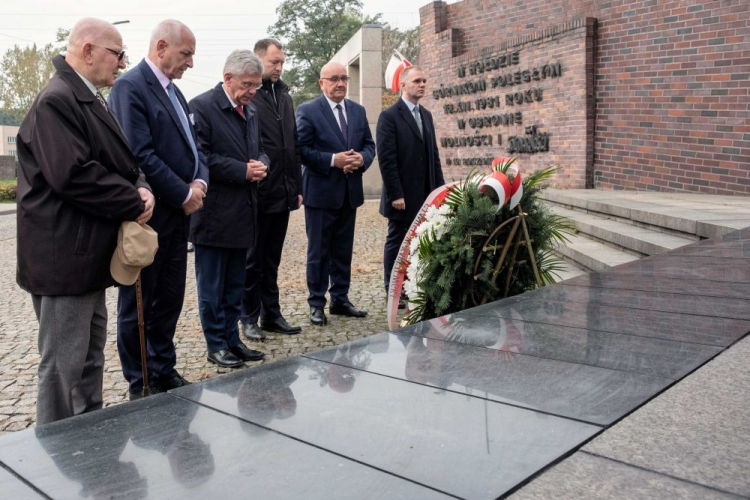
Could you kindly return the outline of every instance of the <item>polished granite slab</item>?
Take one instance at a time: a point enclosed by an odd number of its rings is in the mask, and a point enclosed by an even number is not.
[[[612,427],[585,446],[585,451],[617,461],[744,497],[750,498],[750,376],[750,336],[746,336],[695,372]]]
[[[659,339],[540,323],[526,322],[513,318],[472,315],[457,313],[400,329],[396,333],[450,341],[497,350],[509,355],[520,354],[674,379],[681,378],[720,352],[723,348],[692,343]]]
[[[586,303],[593,303],[620,307],[726,318],[750,320],[750,301],[745,298],[709,297],[698,294],[688,295],[658,291],[628,290],[581,286],[567,283],[562,283],[557,286],[547,287],[537,290],[532,295],[528,295],[529,299],[537,301],[560,301]]]
[[[746,259],[750,258],[750,240],[731,241],[711,240],[705,240],[704,242],[684,246],[672,251],[673,255],[711,256],[718,259],[723,258]]]
[[[30,500],[35,499],[39,500],[44,498],[33,490],[33,489],[6,470],[5,470],[0,463],[0,497],[15,500]]]
[[[344,347],[334,347],[308,354],[310,358],[359,369],[355,360],[368,358],[367,371],[451,391],[580,420],[599,425],[608,425],[640,405],[674,381],[668,379],[524,355],[510,350],[489,349],[430,338],[385,333],[353,342]]]
[[[697,295],[705,297],[724,297],[744,299],[750,299],[750,283],[741,283],[723,282],[692,279],[681,279],[661,278],[657,280],[650,277],[604,272],[596,272],[578,276],[565,281],[561,286],[568,285],[615,289],[636,290],[691,295]]]
[[[728,346],[750,330],[750,321],[734,319],[692,315],[612,306],[602,304],[555,301],[534,301],[532,295],[525,299],[523,294],[513,301],[502,301],[473,308],[458,313],[461,317],[480,316],[564,326],[685,342],[724,347]]]
[[[365,371],[372,361],[371,354],[345,345],[337,358],[349,356],[351,367],[303,358],[293,358],[205,381],[200,387],[193,385],[180,388],[170,393],[199,403],[390,473],[462,498],[496,498],[529,476],[584,442],[602,429],[596,426],[374,374]]]
[[[710,253],[705,255],[685,255],[677,254],[662,254],[638,260],[611,268],[607,272],[625,275],[635,275],[654,278],[694,279],[723,282],[750,283],[750,268],[747,264],[747,259],[737,258],[714,258]]]
[[[381,499],[450,498],[440,493],[361,464],[170,395],[163,394],[5,436],[0,451],[0,461],[53,499],[102,498],[143,499],[190,498],[256,498],[269,499],[314,498],[326,499],[377,498]],[[275,418],[290,418],[295,408],[278,396],[272,401],[265,401],[265,409],[278,402]],[[215,393],[217,398],[233,403],[238,395]],[[240,385],[237,390],[240,396],[249,389]],[[200,385],[194,385],[196,395],[203,391]]]

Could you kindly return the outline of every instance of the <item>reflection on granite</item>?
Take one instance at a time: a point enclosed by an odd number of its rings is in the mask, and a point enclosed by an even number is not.
[[[33,489],[4,469],[0,463],[0,497],[15,500],[38,499],[42,499],[43,497],[35,492]]]
[[[474,308],[457,313],[460,317],[477,316],[486,316],[520,321],[541,323],[640,336],[726,347],[750,330],[750,321],[672,313],[666,312],[618,307],[594,303],[527,300],[509,304],[503,301]]]
[[[447,498],[441,494],[263,429],[167,394],[164,394],[114,407],[6,436],[0,454],[0,460],[53,499],[94,498],[161,499],[170,498],[228,498],[232,497],[275,498],[362,498],[377,490],[376,498]],[[235,395],[215,394],[219,398],[233,402]],[[201,385],[193,385],[197,394],[201,393]]]
[[[672,254],[701,256],[705,256],[709,255],[714,258],[743,258],[745,259],[750,258],[750,240],[732,241],[706,240],[700,244],[684,246],[674,250]]]
[[[710,255],[702,256],[671,254],[650,257],[617,266],[606,272],[624,275],[635,275],[654,278],[695,279],[733,283],[750,283],[750,268],[747,264],[747,260],[740,258],[714,258]]]
[[[381,334],[351,343],[351,349],[360,349],[369,360],[368,371],[473,396],[503,402],[607,426],[672,383],[671,380],[632,373],[528,356],[509,351],[486,349],[429,338],[390,334]],[[353,367],[357,365],[350,359],[339,355],[336,347],[306,355],[312,358]]]
[[[331,354],[339,362],[351,365],[332,364],[304,358],[290,359],[205,381],[201,392],[195,385],[174,390],[173,394],[265,426],[284,434],[447,493],[468,498],[495,498],[598,432],[599,427],[394,379],[362,371],[352,366],[365,367],[372,363],[373,354],[366,351],[364,346],[347,344]],[[280,419],[276,409],[256,405],[275,389],[279,381],[290,381],[292,370],[295,377],[288,386],[297,402],[294,414]]]
[[[625,371],[634,372],[673,379],[680,378],[720,352],[722,348],[696,344],[546,324],[525,322],[515,318],[505,318],[489,316],[479,316],[460,313],[431,320],[424,323],[403,328],[395,333],[447,340],[501,351],[506,356],[511,356],[515,353]]]
[[[656,280],[650,277],[602,272],[604,273],[593,273],[581,275],[566,281],[559,286],[572,285],[616,289],[638,290],[679,294],[696,295],[707,297],[727,297],[743,299],[750,299],[750,283],[737,283],[700,280],[675,279],[663,278]]]
[[[750,319],[750,301],[743,299],[734,299],[726,297],[709,297],[698,295],[675,294],[660,291],[656,292],[648,291],[623,290],[594,287],[577,286],[564,283],[558,286],[542,288],[533,296],[533,300],[558,301],[605,304],[620,307],[661,311],[668,312],[739,319]]]

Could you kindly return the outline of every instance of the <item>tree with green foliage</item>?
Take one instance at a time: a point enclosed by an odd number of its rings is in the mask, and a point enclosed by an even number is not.
[[[51,61],[56,52],[53,44],[48,44],[40,48],[34,45],[21,48],[17,45],[7,51],[0,64],[0,99],[5,113],[17,120],[22,120],[37,95],[51,78],[55,71]]]
[[[269,28],[269,34],[283,43],[289,69],[284,72],[283,79],[290,87],[296,105],[318,96],[321,92],[318,83],[320,70],[363,25],[380,23],[380,14],[373,16],[365,16],[362,11],[363,3],[359,0],[323,0],[316,2],[305,0],[284,0],[276,10],[279,19]]]
[[[65,49],[64,41],[69,34],[69,30],[58,29],[56,36],[56,43],[51,43],[38,48],[36,44],[25,47],[15,46],[6,52],[0,64],[0,116],[2,120],[16,123],[20,123],[38,94],[51,78],[55,71],[51,61],[53,57]]]

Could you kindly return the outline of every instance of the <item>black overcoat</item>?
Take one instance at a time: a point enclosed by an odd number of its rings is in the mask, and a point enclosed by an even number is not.
[[[19,129],[17,147],[19,163],[17,203],[17,282],[25,290],[36,295],[79,295],[103,289],[114,284],[109,271],[110,260],[116,245],[118,229],[122,221],[136,219],[145,208],[136,187],[149,187],[138,167],[118,124],[61,55],[52,59],[57,72],[37,97]]]
[[[279,79],[274,85],[270,80],[264,79],[262,88],[254,95],[252,102],[257,109],[261,131],[263,147],[271,162],[267,178],[258,184],[259,213],[279,213],[298,208],[298,195],[302,195],[302,181],[300,151],[297,139],[297,130],[292,99],[288,92],[288,87]]]
[[[209,174],[209,185],[203,208],[191,216],[190,229],[190,241],[196,244],[225,248],[249,248],[255,241],[257,210],[257,182],[246,181],[247,163],[250,159],[258,160],[268,166],[270,162],[263,149],[257,112],[252,102],[244,106],[245,120],[232,106],[220,82],[215,88],[201,94],[189,102],[195,118],[195,127],[199,148],[207,159]]]
[[[420,115],[422,119],[424,138],[420,133],[416,122],[404,100],[400,97],[397,103],[382,112],[379,118],[376,131],[377,145],[377,152],[383,184],[381,196],[380,213],[385,217],[400,220],[413,220],[430,191],[445,184],[443,176],[437,146],[433,121],[431,113],[420,105]],[[391,202],[401,198],[405,199],[405,210],[398,210],[392,207]]]

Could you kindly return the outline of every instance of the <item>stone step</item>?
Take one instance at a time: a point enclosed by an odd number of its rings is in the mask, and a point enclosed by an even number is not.
[[[635,223],[662,228],[681,233],[697,238],[709,238],[723,235],[734,230],[750,226],[750,197],[723,197],[707,195],[695,195],[680,193],[654,193],[639,191],[616,191],[594,190],[565,190],[550,188],[542,191],[539,196],[547,201],[588,211],[630,220]]]
[[[587,273],[587,270],[582,268],[571,262],[563,260],[562,269],[556,273],[558,279],[557,283],[559,283],[567,280]]]
[[[645,255],[653,255],[674,249],[694,242],[695,238],[686,237],[662,232],[614,219],[576,210],[565,208],[559,205],[551,205],[552,212],[567,217],[571,220],[580,233],[588,235],[598,240]]]
[[[563,244],[557,245],[556,251],[565,258],[571,260],[576,264],[594,271],[602,271],[612,267],[639,259],[639,256],[619,249],[614,248],[603,243],[588,238],[584,235],[577,234],[577,235],[568,236],[569,241]]]

